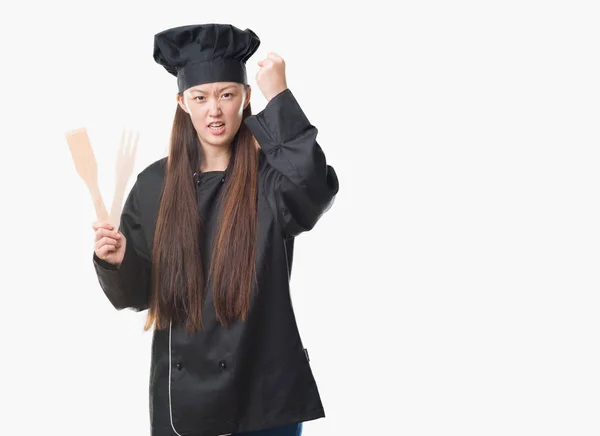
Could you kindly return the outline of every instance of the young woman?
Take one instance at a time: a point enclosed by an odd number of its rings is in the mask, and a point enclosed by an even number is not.
[[[152,436],[214,436],[226,434],[300,435],[303,422],[326,416],[294,316],[289,288],[295,236],[312,229],[325,211],[331,206],[338,191],[338,179],[317,142],[317,129],[311,125],[286,83],[284,60],[272,53],[260,62],[256,81],[267,101],[264,110],[252,116],[245,64],[261,43],[251,30],[241,30],[229,25],[210,24],[173,27],[155,35],[154,60],[176,77],[179,90],[168,156],[155,162],[140,172],[125,202],[118,231],[106,223],[94,223],[96,239],[93,261],[101,287],[116,309],[148,310],[146,329],[154,327],[150,381],[150,411]]]

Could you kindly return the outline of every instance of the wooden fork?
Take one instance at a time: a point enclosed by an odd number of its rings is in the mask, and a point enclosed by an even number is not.
[[[115,228],[119,227],[122,208],[126,185],[134,169],[134,165],[139,139],[139,131],[136,135],[134,140],[132,140],[133,132],[127,132],[123,130],[121,138],[120,146],[116,162],[116,179],[115,190],[110,215],[110,222]]]

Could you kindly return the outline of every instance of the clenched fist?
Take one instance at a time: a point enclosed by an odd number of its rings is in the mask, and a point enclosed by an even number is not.
[[[97,221],[93,223],[93,228],[95,231],[95,245],[94,250],[97,257],[110,263],[118,266],[123,260],[126,247],[126,238],[120,233],[109,223],[101,221]]]
[[[285,62],[280,56],[274,53],[270,52],[265,59],[259,61],[258,64],[260,68],[257,73],[256,80],[259,88],[268,102],[279,93],[287,89],[287,85],[285,75]]]

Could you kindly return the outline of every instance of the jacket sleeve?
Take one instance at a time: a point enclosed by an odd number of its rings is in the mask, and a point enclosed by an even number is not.
[[[126,249],[123,260],[119,266],[102,260],[93,252],[93,263],[101,287],[112,305],[118,310],[130,308],[136,311],[147,310],[150,294],[151,263],[149,258],[142,253],[147,253],[146,242],[141,225],[138,186],[138,182],[136,181],[125,202],[121,216],[119,230],[126,237]]]
[[[262,176],[263,189],[285,237],[294,237],[303,232],[311,230],[320,218],[332,205],[339,188],[337,175],[333,167],[327,164],[325,154],[316,139],[318,131],[309,121],[290,90],[286,89],[270,100],[264,109],[257,114],[246,118],[245,122],[258,142],[265,155],[268,168]]]

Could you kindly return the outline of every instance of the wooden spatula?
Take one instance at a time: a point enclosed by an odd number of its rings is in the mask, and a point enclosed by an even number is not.
[[[84,127],[64,133],[69,146],[72,158],[75,164],[76,170],[79,175],[85,182],[92,197],[98,221],[107,221],[109,217],[98,186],[98,172],[96,159],[90,143],[86,128]]]

